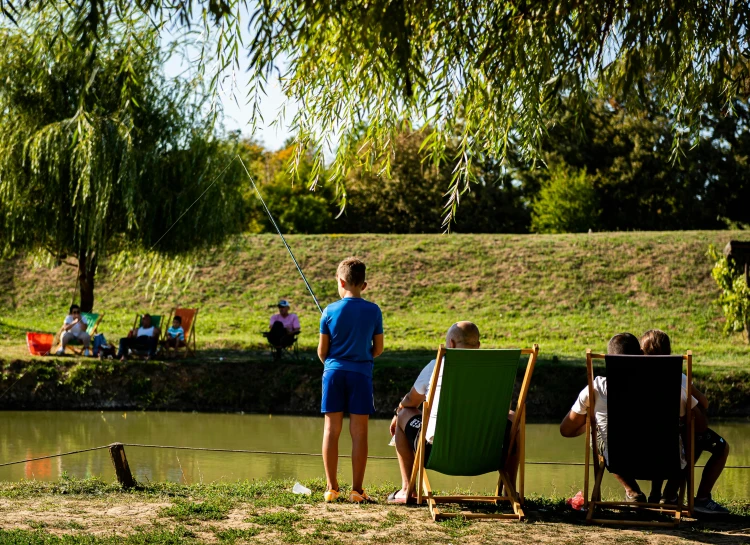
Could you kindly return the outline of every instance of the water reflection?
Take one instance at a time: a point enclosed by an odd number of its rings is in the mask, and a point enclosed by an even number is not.
[[[87,411],[77,412],[4,412],[0,421],[0,463],[108,444],[114,442],[293,452],[319,452],[323,425],[322,418],[258,415],[136,412],[132,413]],[[252,479],[287,478],[305,479],[323,476],[322,460],[316,457],[276,456],[202,452],[126,447],[130,468],[138,480],[145,482],[171,481],[187,483]],[[114,476],[107,451],[103,450],[0,468],[0,480],[40,479],[55,480],[65,471],[77,477],[101,476],[109,481]],[[527,431],[527,461],[583,462],[584,439],[565,439],[559,436],[556,424],[529,424]],[[526,474],[526,492],[530,493],[570,495],[583,487],[583,467],[529,465]],[[731,450],[729,465],[750,465],[750,422],[715,422],[712,426],[730,442]],[[721,477],[715,492],[724,497],[750,498],[750,470],[728,470]],[[491,490],[496,484],[492,474],[468,479],[436,475],[430,478],[434,486],[443,489],[470,486],[477,490]],[[394,448],[388,446],[388,421],[375,420],[370,423],[370,455],[395,456]],[[370,460],[366,476],[369,482],[400,481],[396,461]],[[613,480],[607,475],[603,490],[606,495],[619,495],[620,491]],[[342,479],[350,480],[349,459],[342,459],[339,466]],[[350,443],[348,437],[342,433],[341,452],[350,452]],[[706,454],[699,463],[705,463]]]

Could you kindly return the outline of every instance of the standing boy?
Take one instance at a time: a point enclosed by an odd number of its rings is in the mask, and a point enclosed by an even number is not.
[[[372,378],[374,359],[383,352],[383,336],[382,315],[378,305],[362,299],[361,293],[366,287],[366,266],[361,260],[351,257],[341,262],[337,268],[336,279],[340,300],[326,307],[321,317],[318,356],[324,364],[321,411],[326,416],[322,449],[327,483],[325,502],[338,500],[340,493],[337,479],[338,441],[342,429],[344,411],[350,414],[350,432],[352,439],[352,489],[348,501],[359,503],[371,500],[362,487],[368,454],[368,416],[374,413]]]

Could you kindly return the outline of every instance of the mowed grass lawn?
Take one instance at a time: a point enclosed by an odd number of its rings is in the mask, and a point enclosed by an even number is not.
[[[750,239],[745,232],[703,232],[612,233],[565,235],[350,235],[288,236],[288,240],[323,307],[338,298],[334,281],[336,264],[350,254],[363,258],[368,266],[367,298],[379,304],[384,313],[386,353],[383,359],[394,363],[422,358],[442,341],[446,329],[456,320],[473,320],[480,328],[484,347],[526,346],[538,342],[545,360],[582,361],[587,347],[603,351],[611,334],[627,330],[638,335],[650,328],[660,328],[671,334],[674,351],[693,350],[697,365],[747,366],[750,349],[739,334],[728,337],[722,333],[723,315],[714,301],[719,293],[711,275],[712,262],[705,254],[710,243],[722,247],[731,239]],[[197,255],[195,277],[184,291],[166,285],[154,297],[143,288],[149,271],[133,270],[116,278],[109,278],[105,263],[97,280],[95,310],[106,313],[101,329],[111,342],[125,334],[137,312],[166,313],[176,305],[201,308],[197,324],[199,349],[256,350],[263,346],[262,332],[278,298],[289,298],[302,323],[301,348],[312,350],[317,344],[318,312],[279,238],[272,235],[239,236],[220,248]],[[26,331],[54,331],[59,327],[69,305],[75,281],[74,268],[65,265],[52,269],[34,267],[28,259],[19,258],[0,263],[0,356],[19,357],[25,354],[24,337]]]

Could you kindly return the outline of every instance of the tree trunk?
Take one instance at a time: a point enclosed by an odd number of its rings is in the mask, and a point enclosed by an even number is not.
[[[88,258],[85,253],[79,254],[78,265],[78,280],[80,292],[80,306],[82,312],[92,312],[94,303],[94,287],[96,264],[96,258]]]

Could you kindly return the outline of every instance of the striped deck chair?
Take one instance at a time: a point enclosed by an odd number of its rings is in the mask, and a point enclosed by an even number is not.
[[[423,405],[423,421],[410,484],[409,495],[416,491],[418,505],[426,500],[433,520],[452,517],[508,519],[523,520],[526,401],[539,348],[536,344],[530,349],[494,350],[446,349],[442,344],[439,349],[427,399]],[[429,482],[427,470],[455,476],[474,476],[498,471],[498,481],[495,496],[452,495],[440,496],[434,494]],[[510,502],[513,514],[489,513],[455,513],[441,511],[437,505],[442,503],[488,502],[498,505],[500,501]],[[516,407],[508,445],[504,445],[515,381],[520,360],[523,355],[529,356]],[[426,457],[426,435],[431,409],[436,403],[439,408],[430,455]],[[517,481],[513,482],[505,466],[508,455],[515,451],[519,461]],[[438,390],[439,403],[435,398]]]
[[[680,409],[683,363],[686,363],[687,391],[692,391],[692,354],[668,356],[634,356],[593,354],[590,349],[586,351],[589,399],[594,400],[594,388],[593,359],[605,359],[607,381],[607,469],[612,473],[640,480],[661,480],[681,473]],[[588,523],[649,526],[677,526],[683,513],[692,513],[694,477],[693,421],[690,409],[686,411],[686,434],[685,457],[687,464],[687,479],[680,488],[677,505],[605,501],[601,501],[601,485],[606,461],[597,447],[595,413],[591,410],[587,419],[585,467],[585,493]],[[635,508],[653,510],[674,517],[671,522],[636,520],[632,518],[608,518],[596,515],[596,509],[601,507],[627,511]],[[593,449],[594,486],[589,500],[589,454]],[[635,396],[644,417],[633,418],[633,409]],[[687,487],[687,506],[684,500]]]
[[[81,315],[85,320],[87,324],[87,332],[90,336],[93,344],[93,339],[96,334],[99,325],[105,313],[99,313],[81,312]],[[81,341],[77,339],[71,339],[66,346],[66,351],[70,351],[77,355],[81,355],[83,352],[83,345]],[[61,342],[61,336],[63,331],[63,327],[61,327],[56,335],[55,335],[50,353],[54,354]]]

